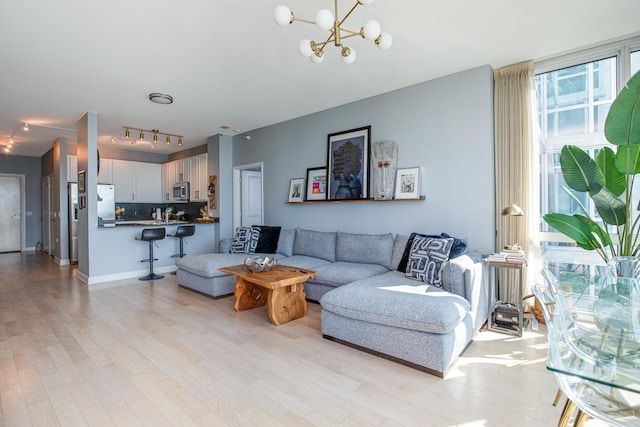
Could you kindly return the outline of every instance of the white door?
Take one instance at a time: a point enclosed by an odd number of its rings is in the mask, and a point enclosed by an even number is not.
[[[0,252],[12,252],[21,250],[21,216],[20,212],[21,206],[21,182],[19,177],[0,176],[0,200],[3,200],[0,204]]]
[[[242,170],[241,173],[241,226],[262,225],[262,175],[260,171]]]

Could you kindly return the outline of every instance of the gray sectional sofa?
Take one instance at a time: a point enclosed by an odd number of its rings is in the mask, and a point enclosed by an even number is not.
[[[278,263],[317,271],[318,277],[304,284],[308,300],[319,302],[322,307],[321,321],[322,333],[325,338],[352,346],[442,377],[451,365],[471,341],[487,319],[487,291],[480,256],[476,254],[465,254],[444,263],[441,270],[442,286],[438,287],[409,278],[397,268],[405,252],[409,236],[352,234],[340,232],[323,232],[303,229],[282,230],[280,234],[275,255],[278,259]],[[218,268],[242,263],[247,254],[219,253],[189,256],[177,260],[177,279],[180,286],[217,298],[234,293],[235,278],[220,272]]]

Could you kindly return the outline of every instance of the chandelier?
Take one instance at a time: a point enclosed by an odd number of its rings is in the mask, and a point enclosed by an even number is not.
[[[352,63],[356,58],[356,51],[351,47],[343,45],[343,40],[359,36],[365,39],[373,41],[381,49],[386,50],[392,45],[392,36],[386,32],[382,32],[380,24],[374,20],[369,20],[357,31],[350,30],[342,26],[346,20],[358,6],[371,4],[374,0],[356,0],[355,4],[341,20],[338,16],[338,0],[335,0],[335,14],[327,9],[322,9],[317,13],[315,21],[308,20],[295,17],[292,11],[285,5],[278,5],[274,12],[274,17],[277,24],[284,26],[297,21],[316,25],[320,30],[331,32],[325,41],[316,41],[304,38],[299,45],[299,53],[315,63],[321,63],[324,59],[324,47],[330,43],[341,49],[341,57],[344,63]]]

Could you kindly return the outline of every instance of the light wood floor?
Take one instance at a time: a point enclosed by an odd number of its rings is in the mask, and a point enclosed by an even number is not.
[[[45,253],[0,254],[0,426],[223,426],[227,425],[250,426],[555,426],[561,410],[550,405],[557,388],[551,374],[545,368],[547,336],[529,331],[522,339],[482,331],[444,380],[321,338],[319,304],[309,304],[309,316],[277,327],[268,322],[265,307],[239,313],[234,312],[232,298],[214,300],[178,287],[173,275],[153,283],[127,280],[88,289],[73,276],[74,267],[57,266]]]

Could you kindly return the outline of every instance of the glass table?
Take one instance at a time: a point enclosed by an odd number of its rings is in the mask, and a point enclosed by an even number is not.
[[[583,411],[596,418],[604,419],[618,425],[640,425],[640,280],[607,276],[590,276],[563,272],[559,279],[557,294],[553,297],[554,309],[553,319],[548,326],[550,346],[547,368],[565,383],[560,386]]]

